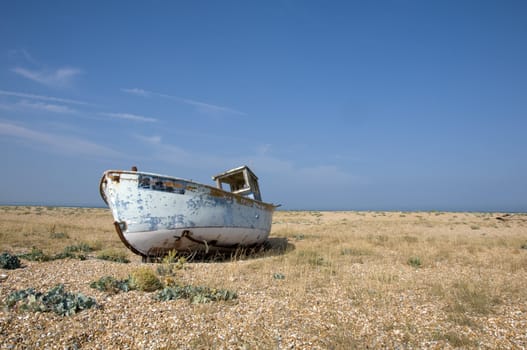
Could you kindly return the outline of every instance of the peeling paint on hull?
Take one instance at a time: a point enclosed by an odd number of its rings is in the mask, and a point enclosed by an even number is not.
[[[132,171],[109,170],[104,173],[100,182],[100,194],[111,210],[115,221],[116,230],[124,244],[135,253],[146,257],[160,255],[172,250],[184,251],[234,248],[240,246],[252,246],[261,244],[267,240],[271,227],[274,205],[254,200],[213,187],[178,178],[155,174]]]

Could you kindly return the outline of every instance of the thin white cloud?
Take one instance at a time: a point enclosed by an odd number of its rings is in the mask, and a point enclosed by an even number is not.
[[[144,96],[149,96],[150,93],[149,92],[142,89],[134,88],[130,89],[126,89],[124,88],[120,90],[123,91],[123,92],[135,95]]]
[[[143,122],[157,122],[158,120],[154,118],[148,117],[127,113],[107,113],[101,112],[103,113],[99,113],[99,115],[105,116],[117,119],[121,119],[134,121]]]
[[[149,159],[153,159],[164,163],[183,167],[200,168],[205,168],[210,166],[219,162],[221,166],[221,161],[216,157],[204,154],[201,154],[185,148],[176,145],[163,142],[162,137],[158,135],[147,136],[136,134],[133,136],[147,146],[152,147],[153,152],[148,152],[149,156]],[[171,155],[168,157],[165,155]]]
[[[325,185],[331,188],[343,187],[366,182],[365,180],[347,172],[334,165],[318,164],[313,164],[309,166],[302,166],[289,159],[280,158],[270,154],[271,145],[267,144],[262,146],[252,154],[243,154],[232,157],[222,157],[213,153],[199,153],[183,147],[163,142],[161,136],[151,136],[133,135],[138,139],[156,151],[148,153],[161,162],[185,167],[222,169],[232,168],[245,164],[251,166],[256,165],[258,171],[269,176],[284,185],[297,188],[303,188],[315,185],[327,180],[331,183]],[[171,157],[166,157],[165,154],[171,154]]]
[[[160,145],[162,142],[162,137],[158,135],[148,136],[138,135],[134,135],[135,137],[141,141],[150,145]]]
[[[76,100],[47,96],[31,94],[4,90],[0,90],[0,95],[6,96],[23,98],[41,100],[45,101],[63,103],[67,104],[84,105],[90,105],[90,103],[85,102]]]
[[[73,109],[68,106],[64,105],[53,104],[40,102],[30,102],[26,100],[22,100],[15,105],[25,108],[29,108],[48,112],[64,114],[70,114],[78,112],[74,109]]]
[[[200,112],[206,114],[211,114],[215,115],[220,114],[225,114],[248,115],[245,113],[231,108],[208,103],[191,99],[159,93],[137,88],[127,89],[124,88],[120,90],[129,94],[141,96],[146,97],[151,96],[155,96],[163,98],[190,105],[196,108]]]
[[[44,69],[34,70],[21,67],[16,67],[11,70],[15,73],[30,80],[34,81],[47,86],[58,87],[66,87],[70,85],[75,77],[82,73],[80,69],[68,67],[60,68],[56,70],[48,70]]]
[[[201,112],[207,114],[211,114],[224,113],[242,115],[246,115],[246,113],[230,108],[211,104],[198,101],[194,100],[176,97],[172,97],[182,102],[193,106],[197,108]]]
[[[16,138],[25,141],[29,141],[30,145],[42,145],[50,147],[56,152],[69,154],[93,156],[118,157],[123,156],[120,153],[110,148],[82,139],[56,134],[47,133],[30,129],[25,127],[5,122],[0,122],[0,135]]]
[[[12,50],[8,50],[8,57],[13,60],[20,61],[20,60],[24,61],[33,65],[40,65],[40,62],[39,62],[31,56],[27,50],[23,49],[10,49]]]

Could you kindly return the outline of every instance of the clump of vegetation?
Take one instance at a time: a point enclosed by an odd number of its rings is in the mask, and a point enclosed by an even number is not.
[[[146,267],[141,267],[133,271],[131,275],[131,282],[134,288],[142,291],[151,292],[163,288],[163,284],[162,283],[154,272],[150,268],[145,266]]]
[[[88,244],[84,242],[81,242],[81,243],[64,248],[64,252],[66,253],[81,252],[90,252],[93,250],[91,246]]]
[[[10,253],[5,252],[1,254],[0,255],[0,268],[5,269],[16,269],[21,267],[20,261],[18,257],[15,255],[10,254]]]
[[[281,273],[274,273],[273,276],[274,279],[281,280],[285,279],[285,275]]]
[[[407,261],[409,265],[413,267],[418,268],[422,266],[421,259],[419,257],[415,256],[411,257]]]
[[[157,267],[157,273],[162,276],[169,276],[174,275],[177,270],[185,269],[187,261],[185,257],[177,257],[177,253],[175,250],[171,250],[162,260],[162,265]]]
[[[32,247],[32,248],[31,252],[24,254],[20,254],[19,257],[26,260],[40,262],[49,261],[53,259],[52,257],[44,253],[42,250],[35,247]]]
[[[85,260],[86,256],[81,252],[90,252],[91,248],[85,243],[79,243],[81,244],[65,247],[63,251],[55,255],[51,255],[45,254],[42,250],[35,247],[32,248],[31,252],[24,254],[20,254],[19,257],[30,261],[44,262],[49,261],[68,258],[77,258],[81,260]]]
[[[81,242],[80,244],[65,247],[62,253],[56,254],[53,259],[75,258],[77,258],[81,260],[86,260],[86,256],[82,253],[87,253],[92,251],[92,248],[86,243]]]
[[[122,280],[118,280],[113,277],[109,276],[104,276],[98,280],[90,283],[90,287],[98,290],[115,294],[121,292],[119,291],[127,292],[131,290],[135,289],[130,276],[127,278]]]
[[[451,289],[452,297],[449,307],[448,306],[449,311],[460,313],[473,313],[481,315],[489,314],[492,310],[492,306],[499,304],[500,300],[498,296],[493,296],[487,287],[481,282],[463,281],[459,281],[454,283]]]
[[[521,249],[527,249],[527,242],[521,245]]]
[[[51,232],[50,234],[50,238],[53,239],[68,239],[70,238],[68,234],[63,232]]]
[[[189,285],[185,286],[180,286],[176,285],[174,286],[166,287],[157,293],[154,299],[161,301],[166,301],[178,299],[189,299],[193,304],[206,303],[216,301],[227,301],[237,299],[237,294],[232,291],[221,289],[212,289],[207,287],[193,286]]]
[[[75,294],[64,291],[64,285],[59,284],[46,293],[38,292],[31,288],[11,293],[6,299],[7,308],[14,308],[18,303],[21,309],[37,312],[54,312],[59,315],[64,316],[72,315],[83,310],[97,306],[95,299],[85,296],[80,293]]]
[[[106,249],[102,251],[97,255],[98,259],[116,262],[125,263],[129,263],[130,261],[127,257],[126,253],[123,252],[115,249]]]

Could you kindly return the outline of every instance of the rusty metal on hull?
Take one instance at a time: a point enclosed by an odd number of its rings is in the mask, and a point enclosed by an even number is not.
[[[119,222],[115,221],[114,224],[118,236],[125,246],[129,249],[135,254],[143,256],[145,255],[143,254],[134,248],[125,238],[122,231],[121,226]]]

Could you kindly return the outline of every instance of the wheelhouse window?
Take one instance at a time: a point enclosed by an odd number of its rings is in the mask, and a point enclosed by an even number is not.
[[[230,191],[230,192],[261,201],[261,196],[258,184],[258,178],[246,165],[238,168],[232,169],[221,174],[214,176],[213,179],[215,181],[218,188]]]

